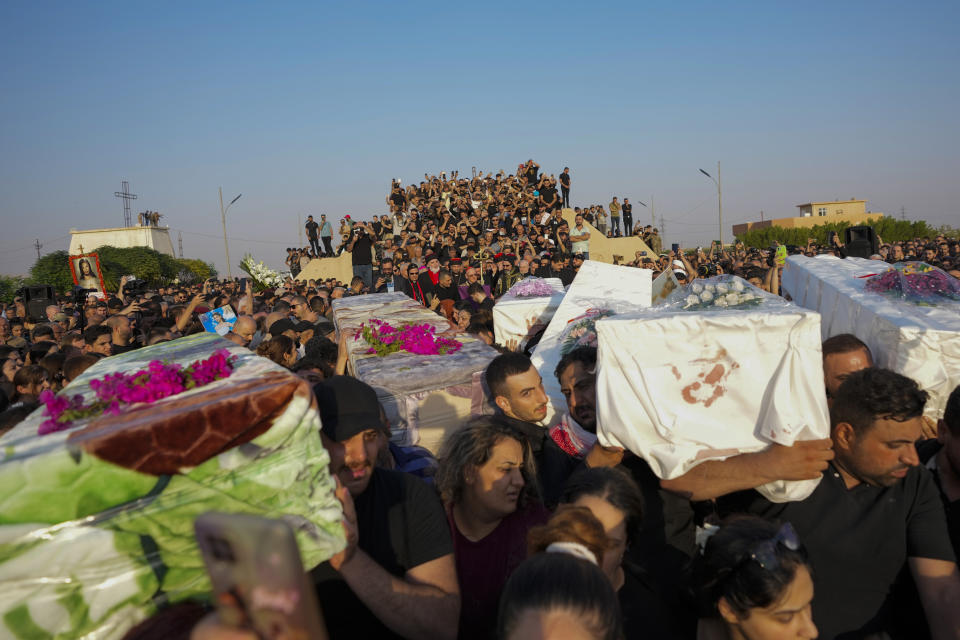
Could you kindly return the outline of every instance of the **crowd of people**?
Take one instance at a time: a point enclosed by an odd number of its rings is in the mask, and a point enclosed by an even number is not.
[[[383,254],[396,255],[396,260],[420,262],[425,256],[434,254],[480,265],[500,254],[541,261],[559,254],[567,264],[574,254],[588,255],[589,232],[571,230],[560,214],[561,208],[569,208],[572,179],[568,166],[557,177],[540,172],[540,166],[532,160],[519,164],[515,173],[477,174],[470,178],[460,177],[457,171],[433,176],[425,174],[421,183],[404,188],[399,180],[393,180],[386,201],[388,213],[376,216],[368,223],[359,223],[347,215],[340,219],[336,233],[324,213],[318,223],[310,216],[305,226],[309,246],[287,249],[286,264],[295,276],[313,259],[338,256],[345,251],[353,252],[357,232],[361,232],[373,242],[376,262]],[[615,195],[608,205],[598,204],[574,207],[574,213],[607,237],[640,236],[657,256],[662,252],[662,241],[653,225],[633,224],[632,205],[626,196],[621,203]],[[360,243],[361,261],[366,261],[366,243]]]
[[[370,223],[345,219],[339,245],[354,256],[354,280],[288,280],[280,287],[255,292],[249,282],[213,280],[128,294],[123,287],[103,298],[60,298],[32,317],[22,299],[4,306],[0,319],[0,435],[35,411],[42,390],[59,390],[101,358],[203,331],[198,314],[229,305],[238,315],[226,338],[292,371],[313,385],[322,420],[321,436],[344,509],[347,549],[311,571],[329,638],[702,638],[760,640],[787,638],[960,638],[960,388],[954,390],[938,424],[923,418],[928,394],[903,375],[874,366],[869,347],[852,335],[834,336],[822,344],[824,391],[830,411],[831,437],[701,463],[680,477],[661,481],[642,458],[598,443],[597,349],[583,346],[565,355],[553,372],[539,372],[515,344],[495,344],[492,306],[513,284],[530,275],[557,277],[569,285],[590,250],[572,251],[579,234],[558,217],[560,204],[569,199],[570,181],[541,176],[532,160],[511,176],[426,177],[418,188],[393,185],[390,214]],[[339,297],[399,290],[448,319],[451,333],[473,333],[501,351],[483,373],[493,412],[451,432],[438,452],[392,443],[390,424],[373,388],[347,374],[347,339],[334,330],[331,302]],[[753,250],[738,244],[635,255],[628,265],[673,273],[681,282],[733,272],[774,294],[780,293],[776,250]],[[248,637],[198,606],[180,637],[164,611],[127,636],[207,639]],[[940,237],[882,245],[878,260],[923,259],[957,275],[960,244]],[[816,490],[802,502],[771,503],[754,490],[772,481],[821,478]],[[548,402],[541,375],[555,375],[567,404],[557,425],[544,427]],[[307,222],[313,252],[330,251],[333,225],[323,217]],[[844,254],[843,245],[820,247],[812,243],[794,252]],[[601,207],[578,214],[598,221]]]

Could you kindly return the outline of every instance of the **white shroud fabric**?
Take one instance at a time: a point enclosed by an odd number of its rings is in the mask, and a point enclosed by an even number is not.
[[[829,421],[821,362],[819,314],[787,304],[746,310],[695,312],[655,309],[602,319],[597,324],[599,344],[597,401],[599,442],[604,445],[621,446],[643,457],[660,478],[677,478],[702,461],[761,450],[773,442],[788,446],[796,441],[829,437]],[[758,489],[769,499],[776,502],[805,499],[815,488],[819,480],[796,482],[775,482]]]
[[[882,273],[890,267],[886,263],[858,258],[839,259],[829,255],[816,257],[790,256],[784,268],[782,282],[783,291],[798,305],[818,311],[822,316],[822,339],[845,333],[854,334],[870,347],[876,365],[893,370],[914,380],[931,395],[924,412],[931,419],[941,419],[949,395],[960,383],[960,303],[946,301],[938,306],[923,306],[864,291],[866,279],[863,275]]]

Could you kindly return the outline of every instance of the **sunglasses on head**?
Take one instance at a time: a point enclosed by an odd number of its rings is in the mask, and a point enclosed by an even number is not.
[[[777,546],[782,545],[792,551],[797,551],[800,547],[799,539],[795,530],[790,522],[785,522],[780,528],[774,537],[768,540],[758,543],[751,552],[750,559],[756,561],[764,570],[776,570],[779,566],[779,559],[777,553]]]

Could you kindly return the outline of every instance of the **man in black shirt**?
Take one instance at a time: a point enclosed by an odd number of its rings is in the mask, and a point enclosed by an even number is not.
[[[364,283],[368,289],[372,287],[372,256],[373,240],[367,231],[365,223],[359,221],[356,222],[349,243],[345,249],[352,254],[353,275],[363,279]]]
[[[545,186],[540,191],[540,200],[543,210],[547,212],[551,212],[559,208],[559,202],[557,190],[553,183],[546,179]]]
[[[569,167],[565,167],[559,178],[562,196],[562,206],[568,208],[570,207],[570,190],[571,178],[569,172]]]
[[[629,202],[629,198],[624,198],[621,208],[624,225],[624,235],[629,236],[633,235],[632,206]]]
[[[933,638],[953,638],[960,627],[960,575],[949,539],[943,508],[930,474],[919,466],[914,444],[922,432],[922,414],[927,395],[914,381],[888,370],[871,368],[851,373],[836,392],[831,408],[831,432],[836,456],[812,494],[803,501],[773,504],[753,492],[732,495],[720,502],[723,512],[744,511],[792,523],[809,553],[815,569],[814,619],[822,638],[862,638],[870,634],[886,632],[891,626],[886,600],[900,569],[907,563],[916,584]]]
[[[379,276],[375,283],[374,290],[375,293],[387,293],[400,292],[407,293],[403,283],[403,278],[395,272],[394,261],[390,258],[386,258],[381,261]]]
[[[320,256],[322,252],[321,252],[319,240],[319,227],[318,223],[314,221],[313,216],[309,215],[305,227],[310,245],[311,249],[315,255]]]
[[[376,393],[369,385],[351,377],[337,376],[314,387],[322,419],[321,439],[330,456],[330,471],[338,481],[337,495],[343,504],[348,547],[312,572],[331,639],[346,638],[455,638],[458,626],[460,598],[449,528],[441,502],[429,486],[411,474],[376,467],[384,426]]]
[[[549,508],[557,504],[566,480],[578,464],[578,460],[566,454],[549,436],[548,430],[539,424],[546,416],[548,399],[544,390],[541,376],[528,357],[519,353],[510,352],[501,355],[491,361],[484,373],[484,378],[490,394],[506,421],[527,437],[532,447],[537,464],[537,474],[544,502]]]
[[[960,555],[960,385],[950,395],[942,418],[938,424],[938,436],[936,441],[932,440],[928,441],[924,451],[919,451],[921,458],[932,473],[946,511],[948,528],[955,554]]]

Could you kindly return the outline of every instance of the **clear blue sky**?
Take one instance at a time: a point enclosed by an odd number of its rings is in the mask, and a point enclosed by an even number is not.
[[[866,198],[870,209],[939,223],[960,224],[960,128],[957,124],[960,4],[955,2],[659,3],[370,3],[58,2],[10,1],[0,8],[0,273],[24,273],[35,258],[34,237],[44,242],[44,251],[66,248],[69,229],[119,226],[123,204],[112,195],[126,178],[139,196],[133,210],[159,210],[176,238],[182,230],[184,255],[212,261],[225,273],[216,187],[223,185],[225,199],[243,193],[227,220],[234,266],[245,251],[280,268],[284,247],[297,243],[297,216],[325,212],[334,219],[383,213],[390,177],[411,181],[441,170],[509,170],[532,156],[550,173],[571,166],[574,204],[606,203],[613,194],[653,204],[666,220],[667,239],[693,246],[716,237],[716,187],[697,171],[722,165],[725,238],[733,222],[796,214],[795,205],[812,200]],[[650,214],[635,205],[635,219]]]

